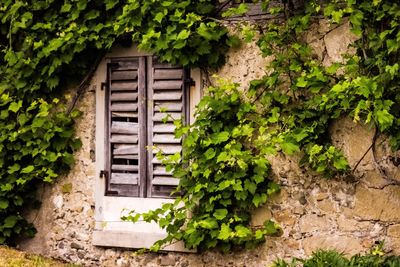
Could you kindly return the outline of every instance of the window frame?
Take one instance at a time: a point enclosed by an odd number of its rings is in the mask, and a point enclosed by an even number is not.
[[[139,51],[136,47],[127,48],[115,47],[111,53],[107,54],[98,67],[92,81],[91,87],[95,89],[96,95],[96,162],[94,193],[95,199],[95,221],[92,238],[92,244],[96,246],[114,247],[137,248],[149,247],[156,241],[161,239],[166,236],[166,232],[154,223],[139,222],[135,223],[121,221],[121,216],[126,215],[130,210],[134,210],[138,212],[144,212],[161,207],[162,203],[172,202],[174,199],[162,198],[120,197],[106,195],[106,184],[103,170],[105,165],[107,156],[104,154],[106,144],[105,140],[105,124],[106,82],[107,64],[118,57],[122,58],[152,56],[151,54]],[[188,97],[186,100],[187,110],[186,117],[190,124],[194,119],[194,107],[199,102],[201,95],[201,73],[199,69],[190,69],[191,77],[194,81],[195,85],[189,87],[187,91]],[[170,251],[193,252],[185,249],[182,243],[180,242],[165,247],[161,250]]]

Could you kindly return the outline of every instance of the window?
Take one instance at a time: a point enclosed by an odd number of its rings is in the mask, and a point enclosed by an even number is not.
[[[143,212],[160,207],[162,203],[174,200],[169,196],[179,181],[169,174],[155,156],[156,151],[151,150],[154,145],[167,154],[180,153],[182,140],[174,139],[172,119],[184,118],[188,123],[192,120],[194,107],[200,98],[200,70],[189,70],[159,62],[151,55],[138,52],[135,48],[117,48],[103,60],[96,71],[91,85],[96,89],[96,166],[95,189],[95,224],[91,243],[98,246],[138,248],[148,247],[167,234],[155,224],[142,222],[133,223],[120,221],[121,216],[132,210]],[[185,251],[183,244],[177,243],[163,249],[165,250]],[[166,114],[170,117],[166,123],[162,121]]]
[[[181,153],[181,140],[174,137],[174,127],[173,120],[188,118],[188,91],[185,85],[191,81],[185,77],[187,72],[183,68],[157,62],[155,57],[135,57],[135,58],[113,59],[107,66],[106,107],[107,133],[105,137],[106,141],[106,153],[107,157],[104,173],[106,180],[106,195],[137,197],[169,197],[179,181],[167,172],[155,155],[156,149],[150,149],[154,146],[168,154]],[[167,117],[167,122],[162,120]]]

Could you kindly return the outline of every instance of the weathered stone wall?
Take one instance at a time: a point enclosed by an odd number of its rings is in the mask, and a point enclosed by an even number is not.
[[[303,257],[320,248],[333,248],[348,254],[360,253],[366,251],[377,241],[386,240],[385,249],[400,254],[400,173],[383,138],[377,142],[379,146],[374,156],[371,150],[366,154],[351,178],[324,179],[297,167],[297,159],[278,156],[272,159],[273,175],[282,185],[282,192],[271,201],[268,207],[258,209],[255,213],[253,224],[261,223],[269,217],[280,223],[283,228],[283,233],[281,237],[268,238],[267,242],[255,250],[231,253],[225,256],[212,251],[201,254],[170,253],[166,254],[147,254],[136,256],[127,250],[99,248],[91,245],[91,235],[94,224],[94,196],[95,164],[94,160],[95,98],[93,91],[89,90],[81,99],[79,107],[84,113],[78,124],[78,136],[83,140],[83,147],[76,155],[76,165],[68,176],[60,178],[56,184],[45,186],[40,195],[43,202],[41,209],[31,212],[30,216],[39,231],[34,239],[22,241],[19,246],[25,250],[89,266],[266,266],[278,257]],[[222,77],[238,82],[245,86],[250,80],[262,76],[268,60],[261,57],[256,44],[246,44],[241,48],[229,53],[226,65],[217,73]],[[320,22],[305,38],[314,47],[316,56],[327,65],[339,60],[347,45],[355,40],[346,25],[333,29],[329,28],[325,22]],[[353,168],[369,148],[374,135],[374,130],[358,125],[347,119],[342,119],[331,126],[331,133],[334,144],[343,149]],[[381,172],[376,166],[381,166]]]

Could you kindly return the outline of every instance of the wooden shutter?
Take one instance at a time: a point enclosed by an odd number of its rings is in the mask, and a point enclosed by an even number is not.
[[[108,130],[106,136],[107,158],[106,169],[108,173],[107,190],[106,195],[138,197],[144,195],[145,184],[141,178],[144,178],[146,174],[145,151],[145,134],[144,129],[146,123],[145,104],[145,93],[146,89],[145,74],[145,58],[133,58],[114,60],[108,65],[108,86],[106,96],[106,115],[108,123]]]
[[[188,118],[186,105],[188,97],[188,90],[185,90],[185,70],[182,68],[163,63],[159,63],[155,57],[149,57],[147,61],[147,75],[148,79],[147,96],[148,100],[147,111],[147,122],[148,144],[149,149],[148,154],[148,169],[147,192],[147,197],[170,197],[171,192],[175,189],[179,182],[179,180],[173,177],[165,168],[156,157],[157,149],[151,149],[154,145],[166,154],[180,153],[182,149],[182,139],[175,139],[174,132],[175,128],[172,121],[174,119],[181,119]],[[166,123],[162,121],[167,115],[171,116]]]

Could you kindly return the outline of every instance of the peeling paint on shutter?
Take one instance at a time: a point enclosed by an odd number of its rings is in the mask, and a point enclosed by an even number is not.
[[[174,132],[175,127],[173,123],[174,119],[182,119],[187,117],[186,112],[187,92],[184,87],[185,83],[185,69],[168,64],[158,63],[155,57],[149,57],[147,61],[147,78],[148,76],[147,96],[148,100],[147,105],[147,114],[148,154],[148,168],[147,197],[170,197],[171,192],[175,189],[179,182],[179,179],[173,177],[171,173],[166,171],[165,167],[161,163],[155,156],[159,148],[166,154],[181,153],[182,147],[181,139],[175,139]],[[163,120],[167,115],[169,117],[164,124]],[[158,148],[152,150],[153,146]]]

